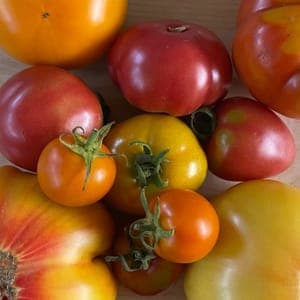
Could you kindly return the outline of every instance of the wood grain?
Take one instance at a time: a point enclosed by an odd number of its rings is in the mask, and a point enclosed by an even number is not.
[[[144,0],[129,0],[129,6],[128,15],[125,23],[124,28],[138,22],[148,20],[171,19],[178,19],[200,23],[216,33],[222,39],[229,51],[230,50],[235,28],[235,20],[239,2],[238,0],[189,0],[182,1],[176,0],[154,0],[148,1]],[[102,94],[113,111],[113,117],[117,122],[139,112],[129,106],[122,97],[121,93],[116,89],[108,75],[106,67],[106,60],[104,56],[98,63],[81,69],[71,71],[79,76],[94,90]],[[274,178],[296,186],[300,188],[300,173],[298,170],[300,159],[299,142],[300,125],[299,121],[283,118],[295,136],[298,151],[296,159],[293,165],[287,171]],[[4,53],[0,51],[0,85],[16,72],[26,67],[24,64],[16,61]],[[221,180],[210,174],[208,174],[207,180],[199,191],[208,197],[212,196],[219,193],[235,183]],[[166,291],[156,296],[148,299],[165,300],[181,300],[185,299],[183,288],[182,279]],[[235,76],[233,84],[228,95],[248,95],[247,91]],[[118,300],[129,300],[146,299],[146,297],[137,296],[127,290],[120,288],[119,293]],[[0,164],[8,163],[4,158],[0,156]]]

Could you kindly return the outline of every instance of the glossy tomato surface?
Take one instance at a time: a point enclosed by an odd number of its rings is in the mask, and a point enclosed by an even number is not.
[[[79,126],[83,127],[86,133],[90,132],[93,128],[97,128],[102,125],[103,117],[102,109],[96,96],[83,81],[69,72],[57,67],[51,66],[33,66],[25,69],[17,73],[7,80],[0,88],[0,151],[4,157],[13,163],[23,168],[35,171],[39,155],[48,142],[65,132],[71,132],[74,127]]]
[[[64,67],[79,67],[93,62],[103,55],[120,28],[125,18],[127,10],[127,0],[53,0],[49,1],[39,0],[27,0],[26,5],[18,0],[2,0],[0,4],[0,47],[9,54],[15,58],[25,63],[34,65],[43,64],[51,64]]]
[[[160,167],[160,177],[168,184],[163,188],[187,188],[195,190],[199,188],[205,179],[207,171],[207,163],[205,154],[196,137],[188,126],[176,117],[160,114],[149,114],[141,114],[127,119],[113,126],[104,141],[105,145],[115,154],[119,154],[115,157],[117,165],[117,174],[116,179],[106,198],[107,202],[112,206],[121,211],[136,215],[144,215],[144,210],[141,204],[140,197],[140,187],[137,177],[137,173],[135,165],[137,157],[143,153],[143,146],[136,144],[132,146],[132,142],[138,141],[147,143],[151,148],[155,156],[165,150],[170,150],[166,153],[165,160]],[[157,187],[154,182],[150,182],[146,190],[147,197],[150,197],[159,191],[162,187]]]
[[[194,191],[185,189],[167,189],[154,196],[150,201],[150,207],[153,213],[156,203],[160,208],[160,215],[159,220],[161,227],[165,230],[174,230],[173,235],[167,238],[160,238],[155,248],[157,255],[169,261],[180,263],[191,263],[200,260],[207,255],[213,248],[218,238],[220,227],[219,218],[214,208],[206,198]]]
[[[113,262],[112,267],[113,272],[121,285],[129,289],[138,295],[151,296],[160,293],[170,287],[173,283],[177,281],[184,269],[185,265],[167,261],[158,256],[156,256],[150,263],[149,268],[146,270],[129,271],[125,270],[120,261]],[[132,247],[130,239],[127,233],[123,230],[118,235],[114,241],[113,247],[115,255],[126,255]],[[128,264],[133,263],[129,261]]]
[[[221,227],[219,238],[213,250],[203,259],[189,266],[185,274],[184,285],[187,300],[197,300],[202,299],[211,300],[222,299],[239,300],[266,299],[281,300],[294,300],[299,299],[299,290],[300,280],[298,275],[300,271],[300,220],[299,216],[300,204],[300,190],[281,182],[269,180],[254,180],[239,184],[215,197],[212,202],[219,216]]]
[[[261,103],[250,98],[242,97],[235,97],[225,99],[217,104],[214,109],[216,121],[216,128],[208,140],[205,146],[207,157],[209,170],[216,175],[224,179],[237,181],[241,181],[253,179],[259,179],[277,175],[287,169],[293,163],[296,153],[296,147],[293,135],[287,126],[276,114]]]
[[[260,10],[253,14],[249,14],[238,26],[234,37],[232,50],[234,63],[237,71],[241,79],[254,97],[276,111],[286,116],[299,119],[300,117],[300,107],[299,103],[300,95],[299,55],[300,51],[299,43],[300,29],[300,5],[290,1],[274,1],[275,7],[271,7],[272,1],[266,9]],[[254,6],[257,10],[261,1],[256,1]]]
[[[86,181],[87,171],[88,166],[84,158],[70,150],[60,142],[59,138],[56,138],[45,146],[39,158],[37,168],[37,173],[38,181],[43,192],[52,200],[63,205],[78,207],[94,203],[103,198],[113,185],[116,175],[116,165],[113,157],[95,157],[91,163],[91,168]],[[110,155],[110,151],[105,145],[101,145],[99,150],[104,154]],[[74,144],[74,138],[70,135],[63,137],[63,140]]]
[[[147,112],[163,112],[178,116],[188,114],[204,104],[209,104],[225,96],[231,82],[232,74],[231,61],[226,49],[222,42],[215,34],[204,27],[193,23],[172,20],[158,22],[140,23],[129,28],[117,38],[110,51],[109,60],[109,69],[112,77],[121,90],[125,98],[133,105]]]
[[[0,277],[1,295],[3,299],[10,299],[69,300],[73,299],[90,300],[116,300],[116,286],[114,278],[105,263],[100,259],[95,259],[96,256],[101,256],[110,248],[114,232],[114,224],[110,215],[103,205],[97,204],[80,208],[69,208],[58,205],[51,201],[41,192],[35,175],[24,173],[11,166],[1,166],[0,171],[0,209],[1,213],[0,232],[0,262],[1,270]],[[14,292],[15,296],[8,297],[9,291]],[[5,266],[8,273],[3,272]]]

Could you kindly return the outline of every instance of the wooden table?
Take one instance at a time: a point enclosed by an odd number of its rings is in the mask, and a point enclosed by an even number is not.
[[[129,0],[129,9],[125,25],[128,26],[139,21],[165,19],[178,19],[200,23],[216,33],[223,40],[229,51],[230,49],[235,27],[235,19],[240,0],[153,0],[149,1],[137,0]],[[94,90],[100,92],[104,97],[111,108],[113,113],[113,118],[117,121],[124,119],[136,113],[122,98],[120,92],[116,89],[108,75],[104,58],[99,63],[77,70],[71,70],[78,75]],[[16,72],[26,67],[26,66],[14,60],[0,50],[0,85]],[[209,197],[218,193],[233,185],[233,182],[222,181],[209,173],[207,179],[200,191],[200,192]],[[300,151],[298,150],[295,163],[285,172],[276,177],[276,179],[292,184],[300,188],[300,173],[297,168],[300,157]],[[180,280],[166,291],[151,298],[158,300],[181,300],[185,299],[183,289],[182,280]],[[300,133],[300,121],[282,118],[293,132],[296,139],[297,149],[299,149],[300,138],[297,138]],[[233,84],[228,95],[248,95],[246,90],[235,76]],[[118,298],[118,300],[129,300],[146,299],[146,297],[137,296],[127,290],[120,288]],[[8,162],[0,155],[0,163],[4,164]]]

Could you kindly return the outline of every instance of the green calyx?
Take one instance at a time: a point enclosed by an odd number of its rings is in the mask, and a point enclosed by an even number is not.
[[[216,127],[216,116],[214,110],[214,106],[204,106],[192,113],[190,117],[190,124],[189,124],[191,128],[201,143],[202,142],[206,142],[210,137],[213,133]]]
[[[174,229],[169,230],[165,230],[160,224],[160,208],[159,201],[156,202],[153,213],[150,211],[144,188],[141,188],[140,199],[143,207],[146,214],[145,218],[139,219],[130,224],[129,231],[129,235],[132,239],[136,239],[140,241],[145,249],[149,251],[153,251],[157,244],[160,239],[166,239],[170,237],[174,234]]]
[[[143,151],[136,155],[134,163],[134,169],[137,181],[140,187],[143,188],[147,186],[151,183],[155,185],[155,186],[159,188],[163,188],[168,185],[168,181],[161,178],[162,168],[162,164],[169,161],[165,158],[170,149],[165,149],[158,154],[154,155],[150,145],[144,142],[140,141],[134,141],[129,145],[140,145]]]
[[[59,140],[63,145],[73,152],[77,154],[83,158],[86,166],[86,172],[84,181],[83,186],[83,190],[85,189],[91,170],[93,160],[97,157],[111,157],[116,155],[114,154],[109,154],[102,151],[101,148],[103,141],[105,137],[109,132],[114,122],[111,122],[98,129],[93,129],[88,137],[83,136],[85,130],[81,127],[75,127],[72,131],[72,135],[74,139],[74,143],[69,143],[64,140],[65,134],[60,135]]]
[[[156,258],[156,255],[152,252],[154,251],[149,251],[145,248],[136,246],[131,243],[132,244],[128,253],[114,256],[107,256],[104,258],[106,262],[113,262],[120,261],[121,264],[124,270],[128,272],[132,272],[140,270],[145,270],[149,269],[151,261]]]

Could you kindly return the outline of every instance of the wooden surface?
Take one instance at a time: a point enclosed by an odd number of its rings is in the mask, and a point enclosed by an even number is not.
[[[235,19],[239,3],[238,0],[155,0],[148,1],[138,0],[129,0],[129,9],[125,25],[125,27],[140,21],[164,19],[177,19],[196,22],[201,24],[214,31],[223,41],[230,51],[231,43],[235,28]],[[136,113],[122,98],[121,94],[114,86],[107,73],[105,62],[105,57],[96,64],[79,70],[72,70],[78,75],[94,90],[100,92],[104,97],[111,108],[113,113],[113,118],[117,121],[124,119]],[[26,66],[16,61],[0,51],[0,85],[16,72],[26,67]],[[218,193],[235,183],[221,180],[209,174],[207,179],[200,191],[200,192],[209,197]],[[300,152],[299,150],[294,164],[287,170],[275,178],[296,186],[300,188],[300,174],[298,167],[300,160]],[[185,299],[182,283],[181,279],[167,291],[148,299],[163,300],[181,300]],[[293,132],[296,140],[298,150],[299,146],[300,121],[282,118]],[[228,95],[248,95],[246,90],[235,76],[233,84]],[[118,300],[128,300],[147,299],[147,297],[138,296],[120,287]],[[3,157],[0,157],[0,163],[3,164],[7,163]]]

